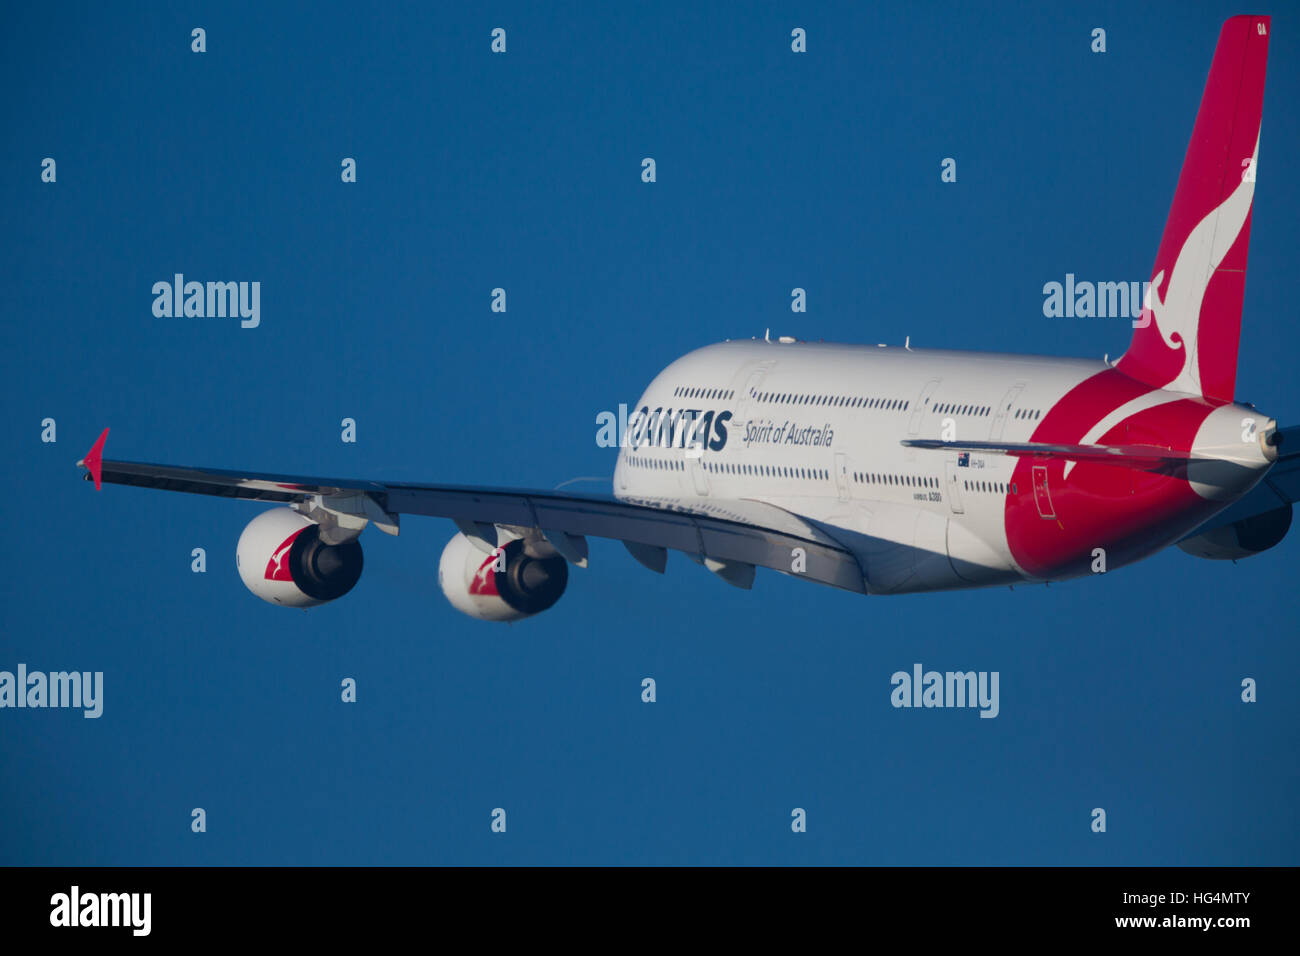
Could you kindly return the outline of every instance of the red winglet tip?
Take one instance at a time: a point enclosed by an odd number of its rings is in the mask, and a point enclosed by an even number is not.
[[[101,489],[102,459],[102,451],[110,428],[105,428],[91,449],[79,463],[89,471],[97,491]]]

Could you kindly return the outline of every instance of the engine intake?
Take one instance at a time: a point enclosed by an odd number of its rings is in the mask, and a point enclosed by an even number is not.
[[[321,540],[319,525],[291,508],[275,508],[254,518],[242,533],[237,546],[237,565],[241,578],[250,591],[264,600],[282,606],[305,608],[329,602],[347,594],[359,580],[363,567],[362,549],[357,538],[339,545],[328,545]]]
[[[444,549],[439,564],[439,583],[448,600],[455,608],[472,617],[483,620],[512,622],[546,611],[557,602],[567,587],[568,569],[566,560],[558,555],[535,557],[528,554],[521,539],[514,539],[499,547],[494,554],[486,554],[462,534],[456,534]]]

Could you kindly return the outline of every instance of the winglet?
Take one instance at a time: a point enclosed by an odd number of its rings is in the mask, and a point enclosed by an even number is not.
[[[91,449],[86,453],[85,457],[77,462],[78,466],[85,467],[93,480],[97,491],[101,489],[101,476],[102,450],[110,428],[105,428]]]

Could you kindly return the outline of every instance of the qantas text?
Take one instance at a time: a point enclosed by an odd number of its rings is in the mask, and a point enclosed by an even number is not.
[[[658,407],[652,410],[647,405],[628,415],[628,406],[620,403],[618,415],[606,410],[595,417],[598,428],[596,440],[599,447],[665,447],[696,448],[719,451],[725,447],[728,439],[727,423],[733,417],[730,410],[675,409]]]

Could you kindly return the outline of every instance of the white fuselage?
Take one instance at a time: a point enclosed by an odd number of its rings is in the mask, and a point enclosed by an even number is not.
[[[1028,442],[1049,411],[1071,390],[1110,368],[1103,361],[846,345],[741,340],[701,348],[674,361],[652,381],[629,416],[628,436],[620,452],[614,480],[615,495],[626,500],[744,520],[762,520],[773,508],[823,528],[860,556],[869,591],[889,592],[984,586],[1044,578],[1019,565],[1009,544],[1006,517],[1009,501],[1033,493],[1015,478],[1016,457],[910,448],[900,444],[905,439]],[[1156,402],[1189,398],[1178,392]]]

